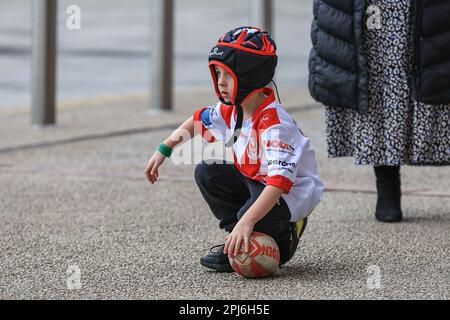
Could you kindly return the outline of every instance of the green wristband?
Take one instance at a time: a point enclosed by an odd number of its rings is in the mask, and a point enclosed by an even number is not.
[[[172,152],[172,148],[168,147],[167,145],[162,142],[159,145],[157,150],[167,157],[170,157]]]

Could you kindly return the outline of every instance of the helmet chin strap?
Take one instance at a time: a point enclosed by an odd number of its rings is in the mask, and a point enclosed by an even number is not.
[[[239,137],[241,132],[243,120],[243,108],[241,104],[236,102],[235,107],[237,111],[237,118],[236,123],[233,134],[226,144],[226,147],[232,147]],[[244,101],[249,97],[255,93],[261,90],[262,89],[257,89],[252,91],[242,100]]]
[[[233,134],[226,144],[226,147],[232,147],[237,140],[240,135],[241,130],[242,126],[243,118],[243,110],[241,105],[240,104],[236,104],[235,106],[237,111],[237,118],[236,123]]]

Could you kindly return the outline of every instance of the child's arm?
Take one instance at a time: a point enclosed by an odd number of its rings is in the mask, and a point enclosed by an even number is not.
[[[172,149],[176,147],[179,143],[185,142],[192,138],[195,134],[194,129],[194,123],[193,116],[191,116],[177,128],[163,143]],[[156,150],[148,163],[145,170],[145,174],[149,182],[153,183],[156,182],[159,175],[158,169],[166,158],[167,157],[160,152]]]
[[[167,146],[173,149],[174,148],[180,143],[185,142],[194,136],[194,123],[193,116],[190,116],[187,120],[180,125],[164,142]],[[187,137],[186,141],[184,141],[183,137]]]
[[[284,190],[275,186],[267,185],[258,198],[242,217],[236,225],[231,233],[227,237],[224,249],[224,253],[230,256],[237,255],[239,251],[242,241],[244,241],[245,247],[245,251],[248,253],[249,241],[254,225],[266,215],[273,207],[280,197],[284,192]]]

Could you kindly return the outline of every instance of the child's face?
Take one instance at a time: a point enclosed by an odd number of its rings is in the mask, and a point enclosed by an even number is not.
[[[218,83],[218,87],[219,91],[223,98],[224,98],[225,102],[230,103],[232,98],[232,95],[234,91],[234,82],[232,76],[222,67],[218,66],[214,66],[215,71]]]

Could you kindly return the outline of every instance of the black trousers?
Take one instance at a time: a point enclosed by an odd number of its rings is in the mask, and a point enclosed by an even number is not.
[[[219,220],[219,227],[230,233],[238,221],[252,205],[262,192],[265,187],[264,183],[250,179],[246,177],[238,171],[234,164],[220,162],[212,163],[203,161],[195,167],[195,180],[203,196],[215,217]],[[280,197],[279,204],[275,204],[273,208],[259,221],[255,225],[253,230],[270,235],[278,244],[280,251],[280,264],[287,262],[293,255],[291,247],[291,231],[292,225],[290,221],[291,214],[287,205],[283,198]]]

